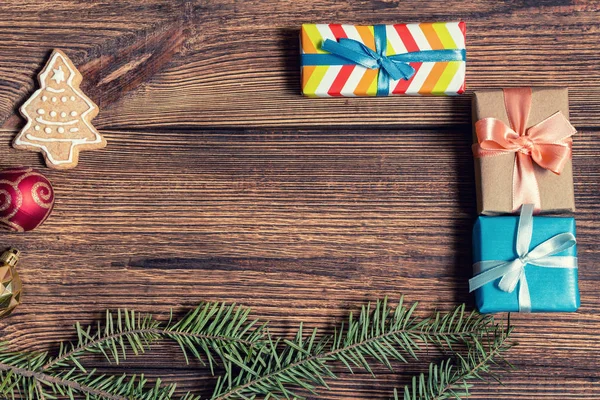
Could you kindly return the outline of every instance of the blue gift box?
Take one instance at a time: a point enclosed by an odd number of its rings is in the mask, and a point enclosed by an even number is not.
[[[578,272],[576,268],[547,268],[525,263],[524,270],[526,282],[529,289],[531,305],[531,312],[572,312],[577,310],[580,304],[580,299],[578,285]],[[518,259],[516,245],[519,216],[498,216],[494,217],[480,216],[475,224],[473,232],[473,251],[474,263],[486,260],[496,260],[509,261]],[[510,312],[519,312],[519,281],[515,290],[509,293],[500,289],[498,285],[500,277],[482,286],[475,291],[476,305],[481,313]],[[571,233],[575,237],[575,219],[568,217],[533,217],[533,229],[531,239],[530,250],[552,237],[565,232]],[[576,245],[562,251],[553,255],[577,257]]]

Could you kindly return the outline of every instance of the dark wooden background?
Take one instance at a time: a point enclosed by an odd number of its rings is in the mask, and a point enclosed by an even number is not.
[[[599,282],[600,198],[600,1],[350,1],[298,0],[108,1],[6,0],[0,7],[0,167],[26,165],[40,168],[53,182],[57,198],[54,213],[44,226],[25,234],[0,234],[0,247],[16,246],[24,253],[19,269],[25,285],[25,302],[11,318],[0,321],[2,337],[16,348],[48,349],[59,339],[71,339],[74,321],[94,322],[106,308],[126,307],[161,314],[184,311],[202,301],[238,302],[253,307],[253,316],[271,321],[276,333],[291,334],[300,322],[327,329],[366,302],[386,295],[422,303],[422,310],[448,309],[462,301],[474,306],[466,286],[470,273],[471,226],[476,216],[471,152],[470,95],[452,98],[416,98],[306,99],[299,96],[298,33],[302,22],[389,23],[464,19],[467,23],[468,90],[519,85],[557,85],[570,87],[571,121],[579,130],[573,147],[580,267],[581,310],[572,314],[513,315],[518,345],[508,356],[520,371],[503,375],[505,384],[477,385],[475,399],[600,399],[600,309]],[[63,48],[84,74],[83,88],[102,108],[94,123],[110,143],[105,150],[83,153],[77,169],[60,172],[44,168],[39,154],[11,149],[10,142],[23,123],[16,110],[34,90],[36,77],[52,48]],[[365,374],[343,375],[321,399],[385,399],[424,365],[377,371],[377,382]],[[184,388],[201,390],[213,382],[199,365],[186,366],[174,347],[164,345],[152,354],[126,361],[127,370],[174,379]]]

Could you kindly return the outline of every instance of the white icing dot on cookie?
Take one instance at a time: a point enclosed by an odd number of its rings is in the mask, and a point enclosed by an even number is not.
[[[70,115],[74,117],[75,116],[77,116],[77,112],[75,111],[71,111]]]
[[[56,111],[51,111],[50,114],[51,117],[55,117],[57,115]]]
[[[75,96],[71,96],[70,99],[71,101],[75,101]]]
[[[67,101],[67,97],[65,96],[64,95],[61,99],[62,102],[66,102]]]
[[[41,129],[39,125],[35,125],[34,129],[37,131],[39,131]]]
[[[40,109],[37,110],[37,113],[40,114],[45,114],[45,110],[40,108]]]
[[[73,132],[77,132],[80,130],[77,128],[70,128],[70,130],[68,131],[75,133]]]
[[[42,96],[42,101],[46,101],[47,100],[47,96]]]
[[[51,101],[52,99],[52,102],[56,102],[57,100],[57,98],[56,97],[52,97]]]
[[[62,127],[60,127],[57,129],[58,133],[64,133],[64,128]]]
[[[66,112],[61,112],[60,116],[61,114],[61,118],[62,116],[63,118],[67,116]]]
[[[52,133],[51,132],[51,128],[47,127],[43,130],[48,134]]]

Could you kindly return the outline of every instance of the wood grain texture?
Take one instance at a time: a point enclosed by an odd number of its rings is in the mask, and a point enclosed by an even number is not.
[[[235,0],[125,2],[98,3],[92,16],[80,4],[53,0],[41,9],[37,2],[4,6],[0,30],[7,39],[0,45],[0,74],[8,90],[0,95],[0,116],[8,117],[33,89],[31,77],[43,64],[49,48],[61,47],[79,64],[102,66],[105,80],[111,67],[124,74],[108,88],[102,85],[91,92],[102,110],[96,121],[98,128],[111,129],[226,126],[282,127],[361,126],[446,126],[470,121],[470,96],[454,98],[425,98],[421,97],[308,99],[299,96],[299,27],[304,22],[383,23],[462,19],[467,21],[468,66],[467,91],[493,87],[528,85],[557,85],[570,87],[572,120],[578,128],[599,124],[600,99],[595,87],[600,76],[598,56],[600,1],[588,1],[567,5],[561,1],[528,2],[450,1],[407,2],[395,0],[339,2],[320,0],[244,1],[243,6]],[[119,86],[126,92],[139,84],[138,93],[115,103]],[[163,46],[170,50],[146,63],[142,56],[150,56],[142,48],[160,51]],[[4,126],[13,129],[20,121],[11,118]],[[145,39],[158,36],[162,46]],[[65,28],[65,17],[76,21]],[[122,53],[127,45],[139,50]],[[58,11],[50,13],[53,4],[58,4]],[[93,78],[89,85],[101,82]],[[16,70],[12,61],[21,66]]]
[[[252,307],[254,317],[271,321],[275,332],[290,336],[301,322],[327,330],[366,302],[387,295],[422,302],[422,312],[450,308],[460,302],[474,303],[467,290],[471,259],[470,233],[475,214],[469,96],[450,98],[305,99],[299,96],[297,32],[301,22],[375,23],[466,19],[469,88],[548,84],[569,86],[573,123],[581,130],[575,138],[574,163],[582,309],[574,314],[513,315],[518,345],[508,356],[520,372],[503,375],[505,385],[477,385],[473,399],[596,399],[600,397],[600,354],[599,251],[600,193],[600,92],[597,44],[600,40],[600,2],[372,1],[214,1],[75,2],[51,0],[40,2],[5,1],[0,7],[0,151],[2,167],[26,165],[42,168],[40,154],[10,149],[10,142],[23,122],[14,112],[34,89],[34,78],[52,47],[64,48],[85,75],[85,90],[103,108],[94,123],[110,143],[104,150],[83,153],[78,168],[65,172],[42,169],[55,186],[57,200],[53,216],[38,230],[21,235],[0,233],[0,245],[18,247],[24,254],[19,268],[25,284],[25,302],[10,319],[0,321],[1,335],[15,347],[45,350],[59,339],[72,338],[72,324],[96,320],[106,308],[126,307],[166,315],[172,307],[180,313],[202,301],[232,301]],[[366,374],[346,375],[319,399],[386,399],[438,354],[422,352],[422,364],[398,367],[396,373],[377,369],[377,381]],[[126,361],[126,370],[165,377],[206,395],[214,381],[200,365],[187,366],[174,347],[162,344],[151,354]],[[112,369],[95,358],[89,363]]]

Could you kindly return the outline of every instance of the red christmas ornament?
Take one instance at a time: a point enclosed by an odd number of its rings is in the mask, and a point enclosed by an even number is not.
[[[0,171],[0,227],[14,231],[22,232],[34,229],[43,223],[50,214],[54,204],[54,192],[51,184],[46,177],[31,168],[25,167],[11,168]]]

